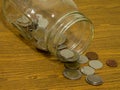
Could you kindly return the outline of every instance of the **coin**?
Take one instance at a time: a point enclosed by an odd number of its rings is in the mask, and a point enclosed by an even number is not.
[[[26,28],[30,31],[35,30],[36,30],[38,25],[37,23],[33,22],[31,22],[33,23]]]
[[[87,56],[89,60],[97,60],[98,58],[98,54],[95,52],[87,52],[85,55]]]
[[[80,64],[83,64],[88,62],[88,58],[84,55],[80,55],[80,57],[78,61]]]
[[[116,61],[114,60],[107,60],[106,63],[108,66],[113,67],[117,67],[118,65]]]
[[[16,20],[19,22],[22,23],[28,23],[29,21],[29,19],[24,15]]]
[[[86,75],[92,75],[96,72],[95,71],[92,67],[88,66],[85,66],[81,68],[81,72]]]
[[[44,38],[44,33],[42,29],[36,29],[38,30],[34,30],[32,33],[32,35],[38,42],[39,40]]]
[[[75,62],[68,62],[64,63],[64,66],[69,69],[77,69],[81,66],[80,65],[77,61]]]
[[[68,59],[74,57],[74,52],[68,49],[64,49],[60,51],[60,55],[65,58]]]
[[[63,44],[61,46],[60,44],[57,48],[57,50],[60,50],[67,49],[67,46]]]
[[[73,80],[75,80],[81,78],[82,74],[80,71],[80,70],[67,69],[66,68],[63,72],[63,75],[67,78]]]
[[[88,75],[86,78],[86,82],[92,85],[98,86],[99,85],[103,84],[103,81],[101,77],[97,75]]]
[[[29,19],[24,15],[22,17],[18,18],[16,22],[19,26],[26,27],[30,25],[31,25],[31,23]]]
[[[58,45],[60,45],[64,44],[67,40],[65,35],[61,35],[61,36],[58,43],[60,44]]]
[[[47,19],[47,18],[44,17],[40,14],[36,14],[36,16],[38,20],[38,27],[42,28],[43,29],[44,29],[48,26],[49,22]]]
[[[57,55],[60,61],[65,62],[74,62],[78,60],[79,58],[79,54],[76,52],[69,49],[65,49],[57,51]]]
[[[89,66],[90,66],[95,69],[99,69],[103,67],[103,63],[101,61],[97,60],[93,60],[89,62]]]
[[[33,44],[35,45],[37,49],[40,49],[46,51],[44,40],[40,39]]]

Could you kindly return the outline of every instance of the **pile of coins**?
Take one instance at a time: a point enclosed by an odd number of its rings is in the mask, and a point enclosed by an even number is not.
[[[102,62],[99,60],[98,59],[98,55],[94,52],[89,52],[85,54],[87,55],[79,55],[78,53],[67,48],[62,48],[64,49],[60,49],[57,54],[58,57],[60,61],[64,63],[65,68],[63,72],[64,77],[69,78],[67,79],[73,80],[80,79],[84,73],[85,76],[86,74],[86,82],[92,85],[99,85],[103,84],[103,81],[101,77],[97,75],[95,75],[95,69],[101,69],[103,66]],[[89,66],[86,66],[80,67],[81,64],[84,64],[88,62],[89,60]]]
[[[36,48],[44,50],[46,50],[45,45],[44,38],[44,34],[46,33],[44,33],[47,26],[48,26],[49,22],[44,16],[39,13],[32,13],[35,12],[33,9],[30,8],[28,9],[23,13],[25,14],[20,16],[22,17],[20,17],[13,23],[22,33],[21,32],[22,36],[23,36],[28,39],[32,41],[32,42],[36,47]]]

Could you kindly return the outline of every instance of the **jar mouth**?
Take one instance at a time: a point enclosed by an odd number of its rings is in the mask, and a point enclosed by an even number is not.
[[[68,48],[77,52],[80,54],[81,54],[86,51],[86,50],[90,44],[91,40],[92,41],[94,34],[94,30],[92,22],[81,14],[77,12],[73,13],[72,13],[65,17],[63,21],[61,21],[60,25],[59,23],[57,29],[55,33],[53,31],[54,36],[53,34],[54,38],[53,41],[51,41],[52,44],[50,45],[55,45],[53,51],[53,53],[57,54],[55,53],[57,53],[57,49],[59,45],[59,44],[61,41],[61,39],[63,39],[63,43],[60,45],[64,45],[63,44],[67,46],[67,48]],[[66,41],[65,39],[66,37]]]
[[[60,33],[58,34],[60,35],[56,35],[56,37],[60,37],[64,35],[66,36],[67,40],[67,42],[65,43],[69,49],[73,50],[79,53],[80,54],[84,53],[86,51],[90,44],[92,40],[94,35],[93,26],[91,21],[85,18],[80,19],[82,18],[78,19],[72,21],[66,25],[66,27],[62,29]],[[58,41],[57,44],[59,41],[60,39],[56,40]],[[77,29],[79,30],[76,30]],[[69,33],[71,34],[68,34]]]

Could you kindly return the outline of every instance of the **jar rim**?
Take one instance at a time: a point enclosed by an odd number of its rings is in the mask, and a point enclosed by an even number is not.
[[[87,18],[85,16],[78,12],[72,12],[74,13],[70,13],[62,17],[62,19],[60,19],[56,25],[53,26],[58,26],[56,32],[54,29],[52,32],[54,39],[52,42],[50,40],[50,43],[53,43],[50,45],[54,45],[55,43],[56,46],[55,46],[57,50],[57,43],[58,44],[60,36],[61,35],[70,30],[68,29],[70,28],[72,28],[70,27],[79,22],[83,22],[84,21],[89,23],[90,25],[90,37],[88,39],[87,43],[84,44],[81,50],[77,50],[78,53],[82,54],[87,48],[90,44],[91,40],[92,41],[94,34],[94,28],[92,22]],[[67,20],[70,16],[74,17],[69,21],[65,23],[66,22],[64,22],[66,18]],[[48,48],[49,51],[49,46]],[[49,43],[47,44],[49,45]],[[55,53],[56,55],[56,52]]]

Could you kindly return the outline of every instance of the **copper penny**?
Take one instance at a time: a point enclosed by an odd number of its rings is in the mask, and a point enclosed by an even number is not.
[[[87,52],[85,55],[87,56],[89,60],[97,60],[98,58],[98,54],[95,52]]]
[[[106,63],[108,66],[113,67],[117,67],[118,65],[116,61],[114,60],[107,60]]]

